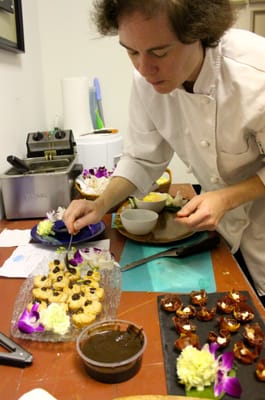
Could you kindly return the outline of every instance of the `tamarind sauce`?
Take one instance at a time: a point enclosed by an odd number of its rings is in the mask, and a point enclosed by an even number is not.
[[[107,330],[99,332],[87,338],[82,347],[82,351],[86,357],[98,362],[111,363],[116,363],[121,362],[131,357],[137,353],[142,348],[143,342],[142,335],[135,331],[136,330],[128,329],[126,331],[116,330]]]

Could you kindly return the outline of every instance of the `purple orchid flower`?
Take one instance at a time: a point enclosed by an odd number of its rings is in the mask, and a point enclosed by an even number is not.
[[[75,253],[73,258],[69,260],[69,262],[72,266],[76,267],[77,266],[83,262],[83,258],[79,250],[78,249]]]
[[[215,396],[220,396],[224,392],[231,396],[240,398],[242,392],[242,388],[239,381],[237,377],[231,377],[227,374],[232,370],[233,366],[234,357],[233,352],[226,352],[218,357],[220,367],[219,368],[216,381],[214,387],[214,392]]]
[[[23,312],[18,321],[18,329],[22,332],[28,334],[30,334],[34,332],[43,332],[45,328],[44,327],[39,321],[40,315],[38,311],[39,304],[38,303],[34,303],[30,311],[26,308]]]
[[[96,174],[95,172],[96,177],[100,178],[101,177],[108,177],[109,175],[108,170],[104,167],[99,167],[96,172]]]
[[[83,169],[82,175],[84,179],[85,178],[89,175],[89,171],[87,169]]]
[[[84,169],[82,173],[83,178],[86,178],[90,176],[94,176],[98,178],[105,177],[107,178],[108,177],[112,175],[113,171],[108,171],[108,170],[105,166],[101,166],[97,168]]]
[[[231,396],[240,398],[242,392],[242,388],[239,381],[237,377],[232,377],[228,375],[232,368],[233,368],[234,356],[233,352],[226,352],[216,357],[216,352],[219,346],[216,342],[212,342],[209,347],[210,352],[217,358],[219,363],[219,367],[216,380],[214,386],[214,395],[217,397],[221,396],[224,392]]]
[[[92,168],[91,167],[88,171],[89,175],[93,176],[96,175],[96,171]]]

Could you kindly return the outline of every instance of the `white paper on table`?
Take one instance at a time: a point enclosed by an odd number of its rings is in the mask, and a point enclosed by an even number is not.
[[[0,267],[0,276],[12,278],[26,278],[40,265],[46,265],[51,259],[55,254],[56,248],[52,247],[48,248],[38,244],[28,244],[26,245],[17,247],[12,254],[4,263],[2,267]],[[83,248],[90,247],[97,247],[97,248],[109,250],[110,244],[110,239],[104,239],[106,240],[101,240],[87,243],[82,246]]]
[[[25,245],[29,243],[31,239],[31,230],[29,229],[22,230],[18,229],[9,229],[5,228],[0,234],[0,247],[11,247],[16,246]]]

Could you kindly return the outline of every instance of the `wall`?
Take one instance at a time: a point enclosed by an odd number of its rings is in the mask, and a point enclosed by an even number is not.
[[[25,39],[26,53],[17,54],[0,49],[0,138],[1,142],[0,151],[0,173],[4,173],[9,168],[9,164],[5,161],[8,154],[13,154],[19,157],[25,157],[26,153],[26,136],[28,132],[33,131],[41,127],[45,128],[45,110],[43,92],[42,67],[40,51],[39,32],[39,24],[38,20],[37,3],[33,0],[23,0],[24,33]],[[0,219],[2,216],[2,208],[0,203]]]
[[[117,37],[109,38],[100,38],[95,32],[89,18],[92,2],[87,0],[79,0],[75,2],[71,0],[38,0],[41,38],[41,44],[44,91],[48,128],[52,128],[57,116],[61,124],[63,123],[61,81],[64,77],[85,76],[92,80],[96,76],[100,79],[106,123],[110,126],[117,127],[122,133],[127,127],[127,107],[130,88],[132,69],[125,52],[119,47]]]
[[[249,4],[249,2],[248,1],[246,5],[237,6],[238,16],[235,26],[239,28],[252,30],[252,26],[253,20],[252,22],[253,16],[253,12],[257,10],[265,10],[265,1],[262,3],[258,3],[258,0],[257,3]],[[265,21],[264,19],[264,23],[265,25]]]
[[[26,53],[17,54],[0,49],[0,110],[1,114],[0,131],[1,144],[0,153],[0,172],[6,167],[5,159],[8,154],[16,154],[20,156],[25,155],[26,150],[25,141],[26,133],[41,126],[45,127],[45,122],[42,74],[42,69],[40,53],[39,34],[37,14],[37,5],[34,1],[28,0],[24,0],[23,5],[23,11],[25,23],[24,27],[24,31],[26,46]]]

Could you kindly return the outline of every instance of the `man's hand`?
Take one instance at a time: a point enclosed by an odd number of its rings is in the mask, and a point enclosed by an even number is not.
[[[225,203],[219,191],[214,192],[208,192],[194,197],[186,204],[183,207],[176,215],[177,215],[176,221],[187,226],[190,230],[195,231],[212,230],[216,230],[217,227],[220,221],[227,210],[225,206]]]
[[[125,199],[136,189],[135,185],[123,177],[113,177],[102,194],[95,201],[83,200],[76,200],[72,201],[64,213],[63,218],[64,221],[69,233],[77,234],[82,228],[90,224],[98,223],[108,211]]]
[[[214,191],[204,193],[193,198],[177,213],[176,221],[185,225],[191,230],[195,231],[210,230],[216,230],[219,223],[226,212],[250,201],[265,197],[265,186],[259,176],[256,175],[242,182]]]
[[[82,228],[90,224],[98,223],[102,218],[104,216],[105,212],[104,208],[99,201],[79,200],[73,200],[65,211],[63,217],[66,226],[70,234],[75,234],[79,232]]]

